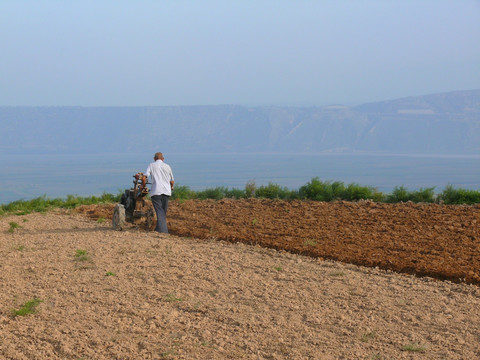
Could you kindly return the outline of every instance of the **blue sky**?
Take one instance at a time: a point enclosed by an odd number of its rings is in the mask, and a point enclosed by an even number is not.
[[[202,105],[222,104],[316,106],[338,103],[352,105],[413,95],[480,88],[480,0],[353,0],[319,1],[297,0],[160,1],[82,0],[0,0],[0,105],[59,106]]]

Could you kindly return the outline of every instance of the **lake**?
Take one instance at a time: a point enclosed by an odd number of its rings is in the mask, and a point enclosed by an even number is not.
[[[290,154],[173,154],[165,154],[165,161],[171,165],[177,185],[185,185],[194,190],[199,190],[221,186],[243,189],[248,181],[254,180],[257,185],[266,185],[270,182],[296,190],[316,176],[325,181],[330,180],[372,186],[383,192],[391,192],[395,186],[404,186],[411,190],[428,187],[435,187],[436,192],[440,192],[449,184],[462,188],[480,190],[480,156],[466,157],[379,155],[310,154],[306,155]],[[0,155],[0,203],[4,204],[21,199],[27,200],[44,195],[51,198],[64,197],[69,194],[82,196],[99,195],[106,192],[115,194],[131,187],[134,173],[145,171],[154,154],[147,153],[129,154],[62,155]]]

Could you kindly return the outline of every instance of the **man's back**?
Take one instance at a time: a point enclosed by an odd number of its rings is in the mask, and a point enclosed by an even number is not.
[[[149,165],[145,174],[146,177],[150,176],[152,181],[152,185],[150,193],[151,196],[164,194],[170,196],[171,196],[171,183],[174,179],[171,167],[162,160],[158,159]]]

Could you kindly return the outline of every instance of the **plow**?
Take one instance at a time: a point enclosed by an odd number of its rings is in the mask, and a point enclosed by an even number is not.
[[[145,218],[144,225],[145,230],[150,230],[155,219],[155,213],[152,204],[146,198],[149,192],[147,185],[151,183],[147,182],[145,184],[142,180],[144,175],[140,172],[133,175],[133,187],[124,191],[121,198],[120,203],[116,204],[114,210],[112,218],[112,227],[116,230],[121,230],[125,229],[127,223],[136,223],[141,222],[141,219]]]

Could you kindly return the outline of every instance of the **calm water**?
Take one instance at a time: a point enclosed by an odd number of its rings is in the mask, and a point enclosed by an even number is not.
[[[380,191],[389,192],[396,186],[404,185],[410,190],[435,186],[437,192],[441,192],[448,183],[463,188],[480,190],[480,157],[434,157],[412,156],[343,155],[213,154],[165,154],[167,163],[171,164],[177,185],[186,185],[195,190],[221,186],[232,188],[243,188],[248,181],[253,180],[259,185],[265,185],[272,182],[295,190],[317,176],[322,180],[334,180],[376,187]],[[51,197],[64,197],[69,194],[82,196],[99,195],[103,192],[116,193],[131,186],[133,180],[132,175],[140,171],[145,171],[148,164],[152,159],[152,154],[56,155],[0,155],[0,203],[7,203],[20,199],[26,200],[44,195]]]

